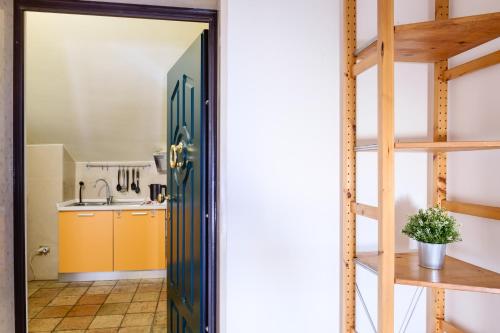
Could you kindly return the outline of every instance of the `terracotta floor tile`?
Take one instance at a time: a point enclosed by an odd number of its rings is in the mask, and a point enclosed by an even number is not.
[[[63,288],[67,286],[68,286],[69,283],[56,281],[49,281],[42,287],[47,288]]]
[[[141,279],[141,283],[160,283],[160,284],[164,282],[164,278],[143,278],[145,279]]]
[[[40,306],[35,307],[31,306],[28,305],[28,319],[34,318],[44,307]]]
[[[44,307],[36,316],[36,318],[60,318],[65,317],[72,307],[71,305],[63,305],[61,306],[52,306]]]
[[[93,316],[87,316],[85,317],[67,317],[62,320],[58,325],[56,330],[76,330],[87,329],[94,318]]]
[[[128,308],[129,308],[130,303],[109,303],[107,304],[103,304],[99,310],[97,314],[98,315],[111,315],[124,314],[126,313]]]
[[[161,284],[140,284],[138,290],[137,288],[137,292],[141,293],[148,292],[157,292],[161,291]]]
[[[32,298],[38,298],[45,297],[49,298],[49,297],[53,299],[54,298],[60,293],[62,289],[60,288],[49,289],[47,288],[41,288],[32,295]]]
[[[28,297],[30,297],[40,289],[39,287],[28,287]]]
[[[135,293],[137,289],[138,285],[136,284],[131,284],[127,285],[119,285],[121,286],[116,285],[111,292],[112,293]]]
[[[109,294],[108,298],[106,299],[105,303],[129,303],[131,302],[134,295],[133,293],[129,293],[127,294]]]
[[[90,325],[89,329],[100,328],[118,328],[120,325],[122,321],[124,316],[122,315],[108,315],[104,316],[96,316]]]
[[[157,312],[155,315],[153,324],[156,326],[166,325],[166,320],[167,316],[166,312]]]
[[[154,315],[153,313],[142,313],[138,314],[126,314],[121,325],[123,327],[144,326],[149,326],[153,323]]]
[[[28,306],[31,307],[36,307],[45,306],[49,304],[52,300],[52,297],[44,297],[40,298],[29,298],[28,302]]]
[[[84,294],[80,299],[77,304],[81,305],[88,304],[103,304],[107,297],[107,294],[97,294],[93,295],[89,294]]]
[[[93,287],[100,286],[115,286],[117,282],[116,280],[106,280],[102,281],[95,281],[92,285]]]
[[[47,284],[50,281],[40,280],[33,280],[28,282],[28,287],[36,287],[40,288]]]
[[[67,317],[91,316],[95,316],[98,311],[100,307],[100,305],[75,305],[67,315]]]
[[[84,294],[87,291],[88,287],[68,287],[64,289],[59,293],[59,296],[80,296]]]
[[[153,333],[167,333],[167,327],[165,326],[154,326],[153,325],[151,333],[152,332]]]
[[[56,296],[49,304],[49,306],[68,305],[73,305],[77,303],[80,297],[81,296]]]
[[[37,319],[36,318],[31,320],[30,321],[28,325],[28,330],[30,333],[35,332],[49,332],[53,330],[62,319],[63,318],[57,318]]]
[[[93,283],[93,281],[74,281],[76,282],[71,282],[69,286],[72,287],[90,287]]]
[[[111,285],[109,286],[94,286],[90,287],[87,291],[87,294],[109,294],[113,288],[113,286]]]
[[[118,332],[121,333],[150,333],[152,328],[151,326],[143,326],[139,327],[124,327],[120,328]]]
[[[153,292],[141,293],[137,292],[134,297],[133,300],[133,302],[147,301],[157,301],[159,297],[159,292]]]
[[[116,285],[120,286],[133,284],[138,285],[140,283],[141,279],[126,279],[124,280],[118,280],[117,284]]]
[[[128,309],[127,313],[151,313],[156,311],[157,306],[157,302],[135,302],[131,303]]]
[[[29,281],[28,286],[30,296],[28,301],[29,332],[88,333],[117,333],[166,332],[166,300],[167,296],[165,279],[159,278],[147,279],[136,279],[105,281],[62,282],[56,281]]]
[[[166,301],[159,301],[158,304],[156,312],[166,312],[167,310],[167,305]]]
[[[87,333],[116,333],[118,332],[118,328],[103,328],[101,329],[90,329],[85,332]]]

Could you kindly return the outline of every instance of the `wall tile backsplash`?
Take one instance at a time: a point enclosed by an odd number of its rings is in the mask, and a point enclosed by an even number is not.
[[[130,189],[130,185],[132,182],[132,168],[129,169],[129,192],[118,192],[116,188],[118,183],[118,168],[114,167],[107,168],[93,167],[87,167],[88,162],[76,162],[75,193],[75,199],[78,199],[79,183],[82,180],[85,184],[82,196],[83,200],[104,199],[106,196],[106,190],[104,185],[101,181],[95,188],[95,183],[97,179],[102,178],[108,182],[111,188],[112,194],[115,199],[149,199],[149,184],[154,183],[166,184],[166,174],[158,174],[154,161],[123,161],[121,162],[93,162],[90,164],[101,164],[105,165],[109,164],[132,165],[149,165],[149,167],[143,168],[139,168],[140,176],[139,182],[141,191],[138,194]]]

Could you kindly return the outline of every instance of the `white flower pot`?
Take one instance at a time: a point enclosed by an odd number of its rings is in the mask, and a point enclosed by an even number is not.
[[[434,244],[428,243],[418,242],[419,265],[426,268],[435,269],[439,269],[443,268],[446,251],[446,244]]]

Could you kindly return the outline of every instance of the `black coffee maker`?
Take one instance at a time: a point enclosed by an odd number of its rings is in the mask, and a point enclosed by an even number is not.
[[[158,199],[158,195],[161,194],[163,198],[165,198],[167,194],[167,186],[162,184],[151,184],[149,185],[150,193],[150,199],[153,201],[157,201]]]

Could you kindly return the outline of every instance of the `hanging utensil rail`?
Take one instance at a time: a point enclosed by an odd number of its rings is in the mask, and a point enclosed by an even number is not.
[[[129,164],[131,165],[125,164],[95,164],[87,163],[86,166],[88,168],[100,168],[102,169],[107,168],[105,169],[114,168],[141,168],[143,169],[151,167],[151,164]]]

